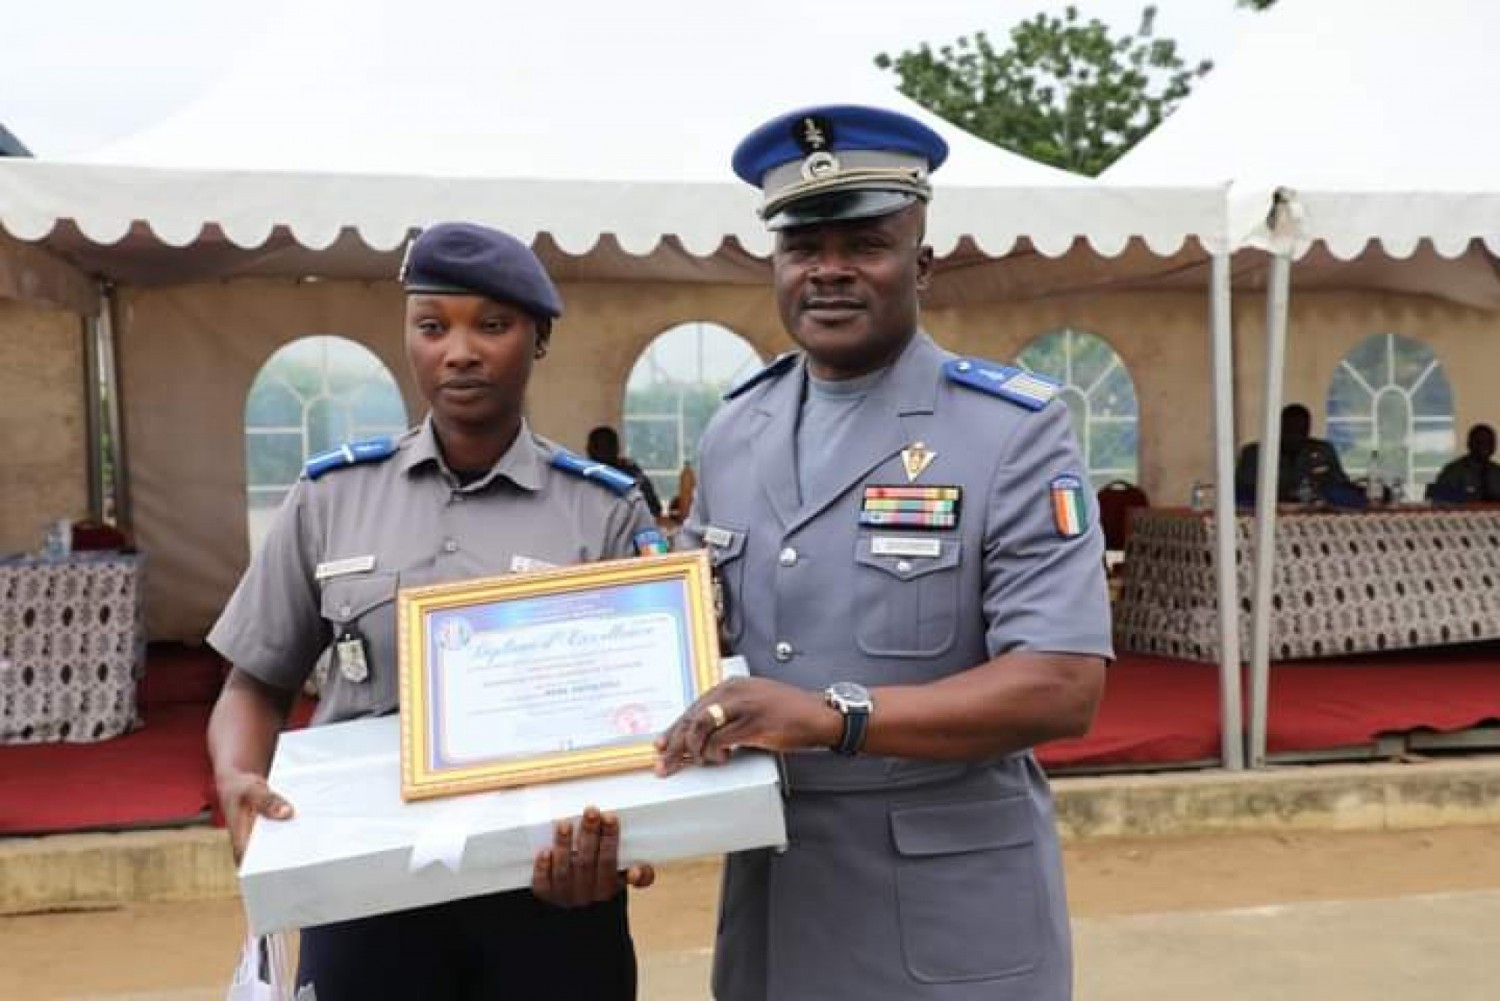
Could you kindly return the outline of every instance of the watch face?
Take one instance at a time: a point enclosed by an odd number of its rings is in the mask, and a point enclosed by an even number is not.
[[[850,682],[835,682],[827,691],[830,698],[846,709],[867,709],[872,707],[872,699],[867,689],[858,683]]]

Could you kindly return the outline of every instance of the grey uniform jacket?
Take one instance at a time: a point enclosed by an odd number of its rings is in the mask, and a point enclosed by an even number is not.
[[[920,332],[888,374],[858,406],[863,445],[838,456],[837,487],[824,496],[799,499],[793,450],[804,363],[749,389],[719,412],[703,437],[698,488],[684,540],[710,545],[724,593],[725,637],[756,673],[815,690],[841,679],[872,686],[926,683],[978,665],[998,654],[1020,650],[1112,655],[1102,548],[1091,491],[1083,491],[1086,532],[1065,536],[1054,514],[1050,485],[1060,475],[1088,481],[1060,400],[1036,412],[946,379],[941,366],[950,357]],[[969,764],[806,753],[787,755],[789,849],[731,855],[726,870],[715,964],[715,993],[720,1001],[800,999],[1054,1001],[1071,995],[1071,958],[1061,868],[1048,784],[1029,753]],[[900,453],[917,441],[936,455],[914,484],[961,488],[959,524],[951,530],[861,527],[864,486],[909,484]]]
[[[462,487],[444,464],[429,421],[403,435],[389,458],[336,469],[296,485],[207,641],[238,668],[274,686],[293,690],[305,680],[320,653],[339,636],[353,632],[365,641],[369,676],[353,681],[334,665],[314,720],[319,723],[393,712],[398,705],[395,603],[398,588],[635,555],[634,536],[655,526],[636,488],[620,496],[605,486],[548,464],[559,447],[522,427],[515,442],[484,478]]]

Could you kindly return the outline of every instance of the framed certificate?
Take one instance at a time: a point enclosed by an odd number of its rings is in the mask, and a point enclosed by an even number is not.
[[[411,800],[638,769],[654,762],[653,739],[721,677],[707,554],[701,551],[596,563],[401,591],[398,595],[402,797]]]

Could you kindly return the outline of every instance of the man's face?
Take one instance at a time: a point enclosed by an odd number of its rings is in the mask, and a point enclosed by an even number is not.
[[[1307,441],[1310,435],[1310,416],[1307,411],[1299,408],[1289,408],[1283,411],[1281,422],[1281,445],[1284,452],[1294,452],[1302,447]]]
[[[1477,427],[1470,433],[1468,441],[1470,455],[1482,461],[1488,461],[1496,452],[1496,437],[1495,432],[1487,427]]]
[[[808,354],[813,373],[821,378],[848,378],[868,373],[893,362],[917,328],[918,295],[929,286],[933,251],[921,243],[925,207],[916,205],[896,213],[871,219],[830,222],[780,231],[773,260],[777,305],[786,331]]]
[[[513,305],[471,295],[414,295],[407,298],[405,344],[413,373],[422,395],[429,401],[438,430],[461,427],[473,432],[512,433],[519,424],[525,393],[537,347],[537,324],[533,317]]]

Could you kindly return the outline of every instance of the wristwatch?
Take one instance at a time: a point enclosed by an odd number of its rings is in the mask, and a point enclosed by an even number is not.
[[[874,707],[872,696],[864,686],[853,682],[835,682],[824,691],[825,703],[842,714],[844,723],[841,739],[832,749],[837,753],[851,756],[859,753],[864,744],[870,715]]]

